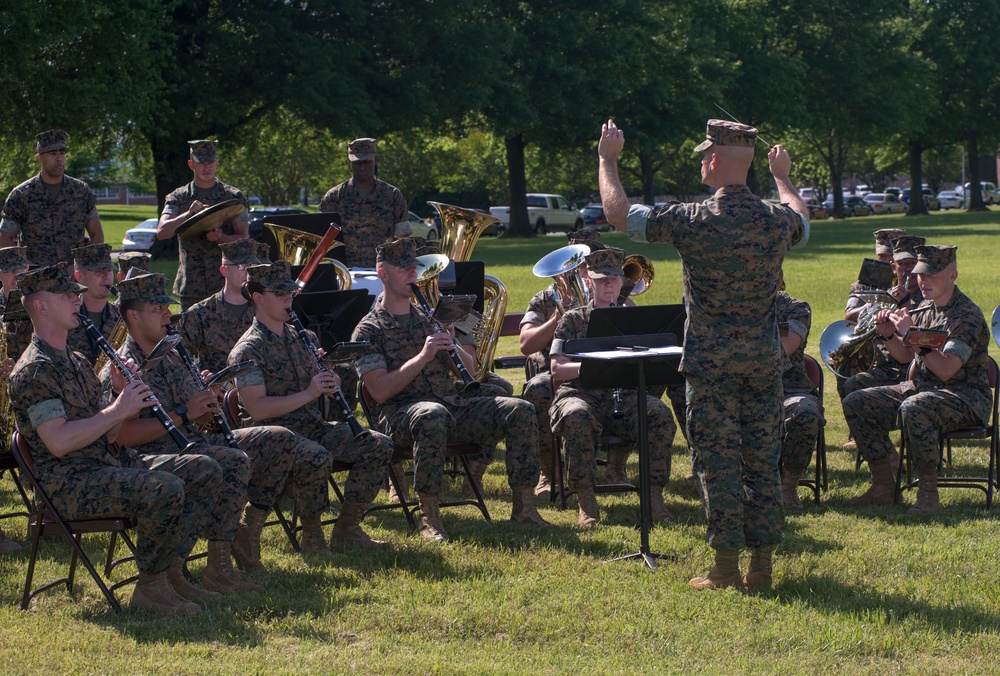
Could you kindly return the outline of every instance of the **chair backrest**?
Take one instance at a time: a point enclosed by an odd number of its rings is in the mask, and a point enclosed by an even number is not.
[[[237,388],[231,388],[224,393],[223,400],[223,411],[231,428],[236,429],[240,427],[240,418],[239,397]]]
[[[816,359],[805,353],[804,358],[805,369],[808,376],[819,393],[820,397],[822,401],[824,381],[822,369]]]
[[[380,430],[375,420],[372,413],[372,409],[374,405],[374,401],[370,393],[366,387],[363,381],[359,379],[359,387],[358,399],[361,405],[364,414],[368,422],[369,429]]]
[[[506,313],[502,322],[499,337],[516,336],[520,334],[520,325],[525,313],[521,312],[517,312],[513,313]]]
[[[33,481],[34,473],[34,463],[31,449],[26,440],[19,432],[15,430],[12,435],[11,450],[21,467],[30,477]]]

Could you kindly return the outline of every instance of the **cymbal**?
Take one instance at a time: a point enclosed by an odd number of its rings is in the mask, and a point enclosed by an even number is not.
[[[205,208],[184,221],[175,231],[181,240],[188,241],[198,238],[204,234],[220,227],[226,222],[243,213],[245,207],[241,199],[233,198]]]

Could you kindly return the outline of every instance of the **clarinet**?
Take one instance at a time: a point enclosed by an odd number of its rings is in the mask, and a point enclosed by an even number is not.
[[[363,439],[371,434],[370,430],[364,428],[359,424],[350,407],[341,389],[336,387],[332,396],[340,408],[342,413],[346,418],[356,441]],[[329,372],[329,370],[316,355],[316,346],[294,311],[289,307],[289,321],[293,325],[311,358],[315,367],[322,372]]]
[[[79,315],[80,324],[97,344],[113,366],[118,369],[128,383],[141,380],[132,373],[114,349],[108,342],[100,331],[86,315]],[[168,413],[163,410],[158,403],[151,407],[152,412],[165,428],[173,441],[177,445],[180,455],[189,452],[197,443],[188,440],[173,424]]]
[[[204,391],[208,389],[204,383],[198,370],[186,348],[182,342],[178,342],[175,348],[185,365],[188,369],[199,391]],[[228,447],[239,450],[239,446],[227,419],[221,410],[213,414],[224,436]],[[167,335],[175,335],[179,333],[173,326],[167,326]]]
[[[464,384],[462,391],[463,393],[474,394],[479,390],[480,383],[474,379],[468,371],[459,353],[457,346],[453,343],[448,351],[454,366],[461,377]],[[411,289],[425,316],[437,333],[442,333],[446,331],[441,324],[433,318],[433,311],[430,307],[426,299],[416,284],[410,284]]]

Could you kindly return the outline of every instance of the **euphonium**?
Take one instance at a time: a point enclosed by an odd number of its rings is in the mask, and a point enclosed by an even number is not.
[[[582,268],[585,261],[585,256],[591,252],[586,244],[572,244],[552,251],[537,262],[532,271],[534,275],[542,278],[551,277],[554,281],[554,289],[557,300],[563,309],[571,309],[587,305],[592,297],[590,287],[582,274]],[[564,300],[567,295],[572,296],[573,300],[571,305]]]

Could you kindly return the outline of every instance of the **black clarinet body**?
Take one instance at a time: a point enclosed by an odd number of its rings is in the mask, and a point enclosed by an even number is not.
[[[454,343],[448,351],[455,369],[457,370],[464,384],[462,392],[468,394],[474,394],[478,391],[480,384],[468,371],[459,352],[459,348]],[[409,284],[421,310],[436,332],[441,333],[445,332],[444,328],[433,316],[433,310],[429,305],[422,292],[416,284]]]

